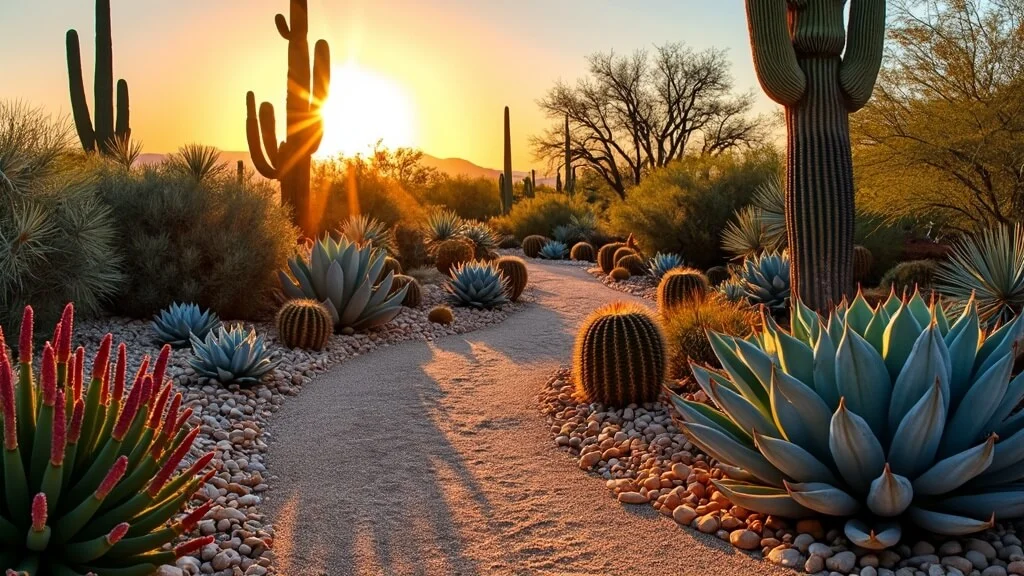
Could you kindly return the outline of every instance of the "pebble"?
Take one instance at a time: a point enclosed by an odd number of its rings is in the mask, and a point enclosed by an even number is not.
[[[788,548],[780,546],[772,550],[768,556],[769,561],[784,567],[798,569],[804,562],[803,558],[798,550],[792,548]]]
[[[756,550],[760,548],[760,536],[756,533],[746,529],[733,531],[729,537],[730,543],[737,548],[745,550]]]
[[[825,563],[827,568],[834,571],[840,572],[844,574],[849,574],[854,568],[857,559],[855,553],[848,551],[844,551],[838,553],[827,559]]]

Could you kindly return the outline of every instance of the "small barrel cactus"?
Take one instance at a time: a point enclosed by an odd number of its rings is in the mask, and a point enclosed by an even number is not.
[[[493,263],[487,262],[472,261],[458,265],[452,271],[451,276],[445,286],[453,301],[460,305],[483,309],[490,309],[508,303],[508,282],[499,270]]]
[[[716,287],[730,280],[732,275],[728,268],[724,266],[715,266],[708,269],[705,274],[708,281],[711,286]]]
[[[553,240],[546,243],[539,253],[539,257],[543,259],[554,260],[564,260],[568,254],[568,248],[564,243]]]
[[[625,257],[630,256],[639,256],[637,252],[632,248],[628,246],[623,246],[614,251],[613,260],[615,266],[620,266],[620,260]]]
[[[395,292],[407,286],[406,296],[402,302],[402,305],[409,308],[418,308],[422,302],[422,290],[418,281],[414,277],[403,275],[396,275],[393,280],[392,291]]]
[[[913,260],[899,263],[883,275],[879,287],[886,291],[894,290],[899,297],[906,293],[912,293],[916,288],[926,294],[931,294],[939,268],[938,262],[931,260]]]
[[[378,277],[378,283],[383,280],[390,272],[396,276],[404,273],[403,268],[399,260],[390,256],[384,257],[384,264]]]
[[[455,266],[473,260],[474,252],[474,248],[469,242],[462,239],[452,239],[440,242],[436,247],[435,256],[435,262],[437,270],[447,276]]]
[[[429,311],[427,316],[429,321],[436,324],[449,325],[454,322],[454,314],[450,307],[438,305],[434,307]]]
[[[640,255],[635,253],[625,255],[617,261],[616,266],[627,269],[632,276],[642,276],[646,274],[648,270],[646,263]]]
[[[526,256],[532,258],[537,258],[543,248],[549,241],[546,237],[538,235],[530,235],[523,239],[522,248]]]
[[[209,310],[201,310],[199,306],[193,303],[183,304],[177,302],[155,315],[152,324],[156,341],[161,344],[168,344],[175,348],[183,348],[188,346],[193,334],[204,339],[209,332],[219,327],[221,323],[216,313]]]
[[[607,244],[601,247],[598,253],[597,259],[599,266],[603,273],[610,274],[615,267],[615,255],[618,249],[625,247],[624,243],[615,242]]]
[[[631,274],[629,270],[625,268],[620,267],[616,267],[611,270],[609,277],[613,280],[619,282],[627,280],[631,278]]]
[[[278,362],[270,360],[270,352],[265,346],[263,335],[258,337],[252,328],[247,334],[241,325],[228,330],[222,327],[216,332],[212,332],[202,341],[193,335],[192,344],[194,357],[190,361],[190,365],[201,376],[227,384],[233,383],[249,385],[257,383],[277,366]]]
[[[861,282],[868,278],[873,264],[873,256],[870,250],[861,245],[855,245],[853,251],[853,267],[854,281]]]
[[[621,302],[616,302],[598,309],[583,323],[576,337],[573,373],[578,394],[590,402],[597,402],[610,406],[624,407],[630,404],[639,404],[656,401],[661,391],[666,371],[666,348],[665,339],[655,319],[646,308]]]
[[[572,248],[570,252],[570,259],[576,261],[595,262],[595,253],[594,248],[589,242],[577,242]]]
[[[709,283],[706,277],[697,270],[688,268],[679,268],[670,271],[663,277],[657,288],[657,295],[658,311],[666,318],[673,310],[689,301],[702,298],[709,292]]]
[[[488,224],[481,222],[469,222],[465,227],[462,233],[463,237],[472,243],[474,247],[474,259],[482,260],[487,259],[498,247],[499,240],[492,228]]]
[[[495,264],[507,282],[509,299],[514,302],[518,300],[528,283],[528,273],[525,261],[520,258],[510,256],[506,256],[495,261]]]
[[[288,300],[278,312],[275,322],[279,338],[283,344],[289,348],[309,349],[319,351],[325,347],[333,331],[334,323],[329,311],[319,302],[309,299]]]

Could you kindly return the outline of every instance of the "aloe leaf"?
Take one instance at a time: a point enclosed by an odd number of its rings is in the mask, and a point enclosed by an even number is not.
[[[902,305],[892,316],[889,325],[885,332],[883,343],[883,356],[892,380],[896,379],[905,365],[916,342],[923,332],[923,328],[917,321],[906,305]]]
[[[836,351],[836,382],[839,395],[845,398],[848,408],[868,422],[875,435],[881,438],[885,436],[886,424],[885,416],[892,391],[892,385],[884,361],[874,348],[858,334],[852,330],[846,329]]]
[[[945,459],[937,463],[913,482],[914,491],[923,495],[940,495],[949,493],[983,473],[992,463],[997,436],[992,435],[986,442],[971,449]]]
[[[845,400],[841,400],[840,404],[831,421],[829,438],[831,451],[839,471],[845,481],[858,493],[865,494],[869,491],[871,483],[885,467],[885,455],[881,445],[865,419],[846,409]]]
[[[909,512],[910,519],[920,527],[932,533],[947,536],[963,536],[986,530],[993,526],[995,517],[994,512],[991,519],[986,521],[977,520],[973,518],[925,510],[917,507],[910,507]]]
[[[772,466],[768,460],[758,452],[743,445],[719,430],[708,426],[694,423],[683,423],[682,426],[692,441],[717,459],[742,468],[766,484],[773,486],[782,486],[783,477],[782,473]]]
[[[977,379],[960,404],[946,426],[939,452],[940,456],[946,457],[963,451],[980,440],[985,431],[984,427],[998,409],[1008,387],[1010,375],[1013,366],[1014,358],[1012,354],[1007,354],[998,362],[993,365]]]
[[[907,477],[915,478],[934,461],[946,425],[946,411],[942,398],[941,386],[937,381],[928,392],[910,410],[899,425],[894,435],[889,454],[889,461],[893,469],[897,473]]]
[[[827,330],[821,329],[819,333],[818,339],[813,352],[814,389],[833,412],[838,406],[840,397],[837,389],[835,364],[836,348],[834,343]]]
[[[711,480],[717,489],[721,492],[734,504],[759,513],[791,518],[799,518],[814,517],[815,512],[799,504],[783,488],[774,488],[724,480]]]
[[[788,440],[807,448],[818,457],[826,459],[830,458],[828,439],[831,420],[831,411],[821,398],[811,389],[798,380],[777,369],[772,372],[771,390],[772,410],[777,424]]]
[[[913,501],[914,491],[910,480],[903,476],[892,473],[890,466],[886,464],[882,474],[871,483],[871,487],[866,499],[869,509],[875,514],[882,517],[894,517],[903,513]]]
[[[891,403],[888,408],[888,422],[890,431],[894,431],[918,400],[920,400],[937,381],[941,387],[944,406],[949,409],[949,372],[947,368],[948,351],[935,325],[928,327],[914,343],[912,351],[906,360],[906,364],[896,379],[892,391]]]
[[[902,535],[902,531],[900,525],[896,523],[885,523],[874,529],[869,528],[863,521],[852,519],[845,524],[844,533],[852,543],[862,548],[879,551],[889,548],[898,544]]]
[[[820,513],[832,516],[849,516],[855,514],[860,508],[859,502],[854,498],[842,490],[826,483],[792,483],[786,482],[785,486],[790,496],[800,505]]]

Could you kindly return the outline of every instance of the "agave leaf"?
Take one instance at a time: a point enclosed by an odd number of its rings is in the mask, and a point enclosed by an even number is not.
[[[716,429],[731,436],[735,440],[745,445],[753,447],[753,440],[746,431],[739,427],[723,414],[702,403],[689,401],[670,391],[669,398],[684,422],[700,424]]]
[[[360,318],[359,321],[352,325],[352,328],[356,330],[363,330],[377,327],[386,324],[395,318],[401,311],[401,306],[390,306],[392,307],[381,308]]]
[[[804,304],[798,297],[791,304],[790,324],[791,324],[793,337],[810,346],[816,342],[819,336],[820,326],[820,319],[817,313]]]
[[[862,521],[854,519],[848,521],[844,528],[844,533],[851,542],[859,547],[871,550],[884,550],[898,544],[902,535],[902,531],[900,525],[896,523],[885,523],[879,526],[877,530],[871,529]]]
[[[977,442],[985,432],[984,427],[998,408],[1007,390],[1014,359],[1012,353],[1004,356],[977,379],[947,424],[940,448],[939,455],[946,457],[963,451]]]
[[[901,295],[896,294],[895,286],[892,286],[889,296],[883,306],[883,307],[890,317],[896,313],[902,305]]]
[[[353,326],[360,318],[366,309],[372,293],[372,281],[369,276],[365,276],[351,295],[344,309],[341,313],[340,323],[343,327],[348,326]]]
[[[829,468],[809,452],[798,445],[784,440],[755,433],[754,438],[756,447],[766,459],[788,477],[800,482],[817,482],[835,485],[840,483]]]
[[[881,355],[883,351],[884,339],[885,331],[891,318],[880,305],[878,311],[874,314],[865,331],[864,337],[874,348]]]
[[[1016,375],[1009,383],[1006,391],[996,411],[985,425],[983,430],[996,430],[1016,408],[1024,398],[1024,373]]]
[[[866,420],[846,408],[844,399],[840,404],[831,421],[829,440],[831,451],[839,471],[845,481],[859,494],[865,494],[869,491],[871,483],[885,467],[885,455],[882,447]]]
[[[983,471],[983,475],[988,475],[1005,469],[1024,461],[1024,429],[1007,438],[998,442],[994,447],[992,461],[990,465]]]
[[[327,294],[329,298],[336,307],[340,308],[347,300],[342,296],[345,282],[345,274],[343,269],[337,261],[332,261],[328,268],[324,279],[323,292],[317,292]]]
[[[941,385],[937,381],[932,387],[910,410],[896,429],[889,453],[889,463],[897,473],[907,477],[915,478],[933,462],[943,435],[946,421],[946,411],[942,398]]]
[[[866,499],[869,509],[875,514],[882,517],[894,517],[903,513],[913,501],[914,491],[910,480],[903,476],[892,473],[890,466],[886,464],[882,474],[871,483],[871,487]]]
[[[813,368],[814,374],[814,387],[819,396],[824,400],[830,410],[834,411],[838,406],[840,398],[836,382],[836,374],[835,363],[836,347],[828,331],[821,328],[814,350]]]
[[[915,404],[936,382],[940,384],[944,406],[949,409],[949,389],[948,350],[936,326],[931,325],[917,338],[902,370],[896,379],[893,389],[888,421],[890,431],[895,429]]]
[[[798,380],[775,368],[772,373],[771,389],[772,409],[775,421],[787,440],[806,447],[819,458],[827,459],[831,457],[828,440],[831,418],[831,413],[828,407],[815,392]]]
[[[921,335],[923,329],[906,305],[902,305],[892,316],[889,325],[886,330],[883,342],[883,356],[892,380],[896,379],[906,364],[913,348]]]
[[[986,442],[971,449],[952,456],[937,463],[913,482],[914,491],[923,495],[940,495],[949,493],[981,474],[992,464],[997,436],[991,435]]]
[[[770,406],[767,391],[755,375],[739,356],[733,347],[735,340],[730,337],[726,337],[714,332],[708,332],[709,341],[719,361],[730,377],[732,382],[738,391],[754,405],[763,406]]]
[[[846,313],[845,320],[847,327],[855,331],[859,335],[864,336],[868,326],[874,315],[870,306],[863,297],[862,293],[859,290]]]
[[[700,387],[710,398],[711,394],[710,389],[710,383],[713,377],[718,386],[723,386],[735,392],[738,392],[733,383],[729,380],[728,376],[716,370],[710,369],[706,367],[691,363],[691,370]]]
[[[961,401],[972,383],[971,378],[979,345],[982,335],[979,318],[974,311],[974,304],[970,301],[964,315],[950,330],[945,339],[947,343],[951,361],[950,392],[953,405],[958,405]]]
[[[1018,483],[989,489],[988,491],[972,494],[952,496],[941,501],[935,506],[940,510],[950,514],[967,516],[975,519],[987,517],[992,514],[1001,519],[1013,519],[1024,515],[1024,485]]]
[[[994,524],[995,517],[994,513],[990,520],[983,521],[961,516],[925,510],[917,507],[910,507],[909,516],[914,523],[927,531],[946,536],[962,536],[990,529]]]
[[[739,338],[734,338],[733,342],[737,353],[744,363],[751,371],[754,374],[763,390],[768,390],[770,386],[772,370],[776,364],[776,360],[760,348],[755,344]]]
[[[722,408],[724,413],[740,428],[745,432],[750,431],[756,432],[779,438],[783,436],[773,420],[744,398],[729,389],[718,386],[716,381],[712,379],[709,396]]]
[[[854,331],[847,327],[836,351],[836,381],[839,395],[845,398],[848,408],[868,422],[875,435],[880,438],[884,437],[886,426],[885,416],[892,390],[888,372],[882,358],[870,344]],[[872,474],[872,479],[877,473],[880,469]]]
[[[1014,345],[1019,343],[1021,335],[1021,328],[1020,315],[998,329],[987,337],[976,354],[974,374],[982,374],[993,364],[1006,353],[1012,352]]]
[[[908,309],[917,321],[920,326],[928,326],[932,320],[932,313],[927,303],[921,295],[919,287],[915,287],[914,293],[907,305]]]
[[[760,513],[792,518],[803,518],[815,516],[815,512],[798,504],[783,488],[773,488],[724,480],[711,480],[717,489],[721,492],[734,504]]]
[[[834,516],[849,516],[855,514],[860,508],[859,502],[847,493],[829,484],[823,483],[807,483],[803,484],[786,482],[785,486],[789,494],[798,504],[822,514]]]
[[[742,468],[756,477],[762,482],[771,486],[782,486],[783,475],[775,468],[758,452],[744,445],[717,429],[700,424],[692,423],[682,423],[682,427],[693,442],[717,459]]]
[[[731,466],[720,462],[717,465],[722,471],[727,478],[743,482],[756,483],[758,482],[757,478],[740,468]]]
[[[814,387],[814,353],[809,345],[783,332],[777,332],[779,362],[783,370],[810,387]]]

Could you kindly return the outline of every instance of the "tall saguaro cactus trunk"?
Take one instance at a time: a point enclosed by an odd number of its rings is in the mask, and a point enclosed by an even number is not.
[[[792,290],[806,305],[824,312],[854,290],[852,263],[855,200],[848,115],[862,108],[870,98],[881,64],[885,23],[885,0],[851,0],[848,33],[844,15],[845,0],[746,0],[751,47],[757,76],[767,96],[785,107],[788,135],[786,193],[786,216],[791,256]]]
[[[563,163],[565,168],[566,177],[565,182],[565,190],[569,196],[573,196],[575,191],[576,178],[575,177],[575,169],[572,165],[571,142],[570,137],[569,118],[566,114],[564,124],[564,159]]]
[[[279,33],[288,43],[288,57],[286,115],[286,139],[279,142],[276,133],[276,119],[273,105],[267,102],[262,103],[257,114],[254,92],[247,92],[247,114],[246,127],[249,150],[255,167],[263,176],[280,182],[282,203],[292,208],[295,222],[307,237],[316,237],[319,223],[314,213],[310,185],[311,157],[319,148],[323,134],[321,107],[328,95],[330,80],[330,54],[328,42],[322,40],[316,41],[311,74],[308,38],[308,11],[307,0],[290,0],[290,19],[278,14],[274,20]]]
[[[511,211],[513,200],[512,157],[511,146],[510,121],[510,111],[507,105],[504,110],[504,167],[503,178],[501,181],[501,187],[502,213],[507,214]]]
[[[77,133],[84,151],[108,154],[112,151],[115,139],[127,140],[130,136],[129,97],[128,86],[125,80],[118,80],[116,88],[117,102],[116,126],[115,126],[112,33],[110,0],[97,0],[95,6],[96,43],[94,83],[94,120],[90,119],[90,112],[86,96],[82,68],[80,43],[77,31],[71,28],[66,34],[66,48],[71,105]]]

